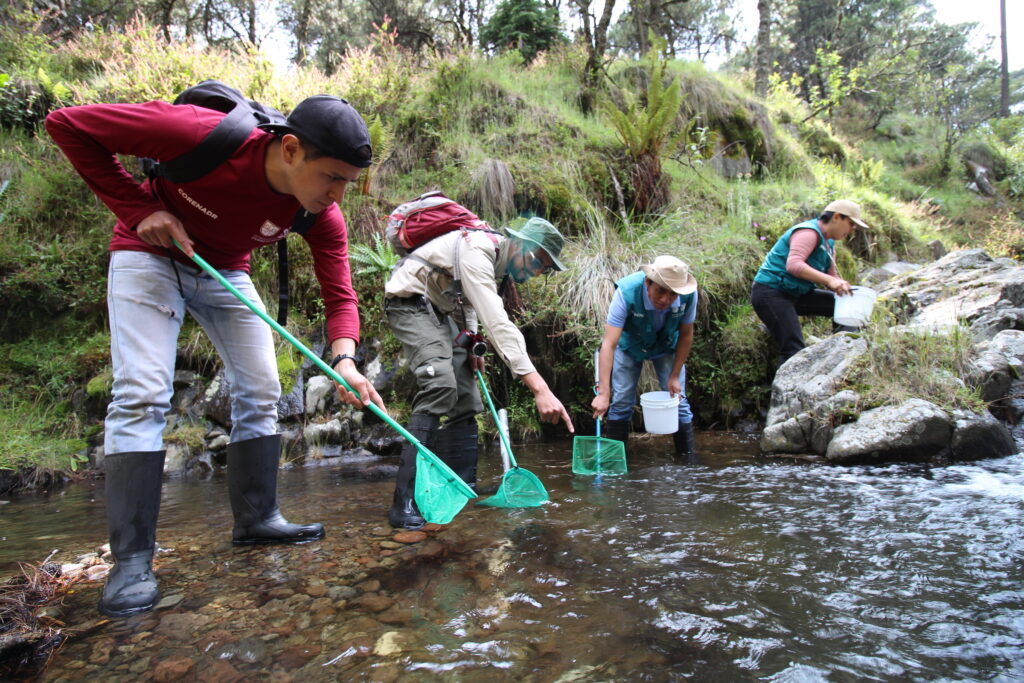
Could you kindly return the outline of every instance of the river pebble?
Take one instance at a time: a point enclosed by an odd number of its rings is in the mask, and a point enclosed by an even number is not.
[[[156,666],[153,672],[153,680],[161,683],[180,680],[190,673],[195,665],[195,663],[191,658],[183,657],[162,660]]]
[[[210,617],[202,614],[180,612],[182,613],[169,613],[160,620],[159,625],[156,629],[157,634],[173,640],[185,640],[198,630],[210,622]]]
[[[427,533],[420,531],[405,531],[396,533],[393,537],[393,541],[399,544],[412,544],[419,543],[427,539],[428,537]]]
[[[351,604],[356,607],[372,613],[382,612],[390,607],[394,604],[394,599],[386,596],[369,593],[351,600]]]

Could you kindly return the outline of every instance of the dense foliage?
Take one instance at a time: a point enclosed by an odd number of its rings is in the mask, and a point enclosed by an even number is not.
[[[549,49],[562,38],[557,13],[554,8],[542,6],[538,0],[502,0],[489,20],[484,26],[479,37],[482,47],[500,50],[516,49],[527,63],[531,62],[539,52]]]
[[[766,405],[774,351],[747,303],[750,279],[774,238],[839,195],[861,201],[874,231],[841,247],[839,265],[846,277],[887,258],[924,259],[924,242],[938,238],[949,247],[980,244],[1018,258],[1024,251],[1019,201],[1024,193],[1024,117],[998,118],[996,72],[953,31],[930,22],[923,2],[776,2],[772,46],[778,64],[764,99],[751,94],[750,52],[737,55],[730,73],[711,73],[700,64],[671,58],[688,48],[657,33],[683,14],[651,20],[643,59],[608,56],[641,45],[626,13],[615,30],[583,0],[568,5],[587,30],[534,55],[521,48],[487,57],[474,49],[495,15],[484,2],[351,3],[343,7],[360,21],[340,21],[341,6],[317,0],[293,0],[279,7],[299,49],[287,74],[255,49],[260,40],[233,38],[215,17],[244,16],[247,0],[136,4],[145,20],[129,17],[128,4],[68,1],[62,14],[26,12],[32,2],[20,0],[0,11],[0,309],[0,380],[8,388],[0,411],[9,439],[0,449],[0,467],[24,455],[53,454],[49,465],[66,467],[80,439],[96,432],[109,381],[103,281],[110,217],[39,129],[41,118],[53,107],[82,103],[170,99],[188,85],[212,75],[285,112],[310,93],[331,92],[346,96],[371,121],[378,161],[345,199],[365,336],[388,365],[397,349],[383,323],[380,301],[383,277],[394,256],[381,241],[381,219],[392,206],[431,188],[442,188],[500,227],[543,214],[567,234],[570,271],[529,283],[522,292],[526,307],[518,319],[541,370],[586,429],[592,372],[589,366],[614,281],[657,253],[674,253],[691,264],[702,287],[697,336],[689,368],[690,393],[701,425],[725,427],[757,417]],[[792,45],[800,31],[819,31],[813,9],[824,4],[902,13],[873,15],[909,30],[899,47],[880,52],[862,20],[844,22],[812,51]],[[305,244],[293,239],[292,330],[307,339],[322,336],[322,309]],[[540,431],[526,391],[499,367],[491,386],[523,426]],[[186,325],[178,365],[209,376],[220,362],[195,325]],[[965,190],[964,161],[990,168],[995,198]],[[253,277],[264,294],[277,288],[271,251],[254,255]],[[554,20],[548,4],[508,0],[507,6],[531,8]],[[724,12],[729,3],[692,2],[692,7]],[[399,391],[386,398],[398,405],[409,397]]]

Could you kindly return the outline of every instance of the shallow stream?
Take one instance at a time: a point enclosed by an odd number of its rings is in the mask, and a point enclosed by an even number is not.
[[[756,444],[729,434],[698,434],[702,463],[691,468],[671,464],[666,437],[633,440],[630,474],[595,483],[570,472],[571,441],[515,449],[519,462],[542,478],[553,499],[541,509],[519,510],[468,507],[451,526],[414,545],[395,543],[383,519],[394,483],[353,477],[358,468],[333,464],[281,472],[281,508],[292,521],[324,521],[328,538],[306,546],[233,548],[223,476],[165,481],[159,531],[158,571],[166,606],[118,623],[97,618],[100,583],[79,583],[65,601],[61,617],[75,633],[42,674],[44,680],[200,680],[551,681],[674,680],[688,677],[711,681],[1024,680],[1024,456],[945,468],[906,466],[839,468],[812,463],[767,461],[756,456]],[[0,505],[0,570],[9,573],[14,560],[39,561],[55,547],[65,562],[105,541],[101,482]],[[497,470],[490,455],[485,473]]]

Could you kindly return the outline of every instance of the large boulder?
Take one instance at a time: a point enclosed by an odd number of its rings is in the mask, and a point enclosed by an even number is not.
[[[953,252],[927,266],[911,270],[907,267],[879,287],[879,300],[896,315],[895,331],[928,335],[947,334],[967,327],[975,341],[973,359],[962,377],[936,369],[931,379],[932,395],[954,396],[968,388],[976,388],[990,409],[979,412],[946,408],[918,397],[865,410],[861,398],[847,383],[848,370],[867,349],[867,341],[859,335],[837,334],[804,349],[779,368],[772,389],[772,398],[760,444],[764,453],[815,453],[836,464],[912,461],[926,461],[937,464],[1006,456],[1020,450],[1015,439],[1024,439],[1024,351],[1024,268],[1010,260],[992,258],[978,249]]]
[[[1011,259],[992,259],[981,248],[953,252],[924,267],[892,279],[879,286],[879,299],[888,301],[904,323],[910,327],[937,328],[965,324],[979,340],[989,338],[1004,329],[1024,329],[1024,269]]]
[[[971,461],[1008,456],[1019,450],[1007,426],[989,414],[977,414],[966,411],[954,411],[952,416],[954,420],[954,432],[950,444],[951,456],[954,461]]]
[[[788,359],[778,370],[772,385],[772,397],[765,426],[771,426],[812,408],[835,393],[853,362],[867,351],[866,341],[858,335],[841,333],[829,337],[816,344],[807,347]]]
[[[885,406],[866,411],[855,422],[838,427],[826,450],[825,456],[831,463],[844,464],[887,461],[929,461],[949,447],[953,431],[950,415],[934,404],[921,399],[911,399],[898,406]]]

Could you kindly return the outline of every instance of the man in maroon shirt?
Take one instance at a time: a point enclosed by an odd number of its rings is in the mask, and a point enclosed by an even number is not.
[[[118,163],[118,153],[167,161],[195,148],[225,115],[202,107],[161,103],[87,105],[56,110],[46,118],[46,129],[88,185],[116,216],[108,278],[108,303],[114,383],[105,426],[105,459],[108,532],[116,564],[107,579],[99,607],[107,616],[124,616],[152,608],[160,596],[152,566],[164,455],[162,436],[171,399],[177,337],[186,311],[202,325],[221,355],[231,391],[232,425],[227,457],[229,496],[234,518],[234,544],[301,543],[324,537],[322,524],[290,524],[279,512],[275,487],[281,446],[276,426],[280,390],[271,329],[189,259],[197,252],[253,301],[260,301],[248,273],[251,250],[285,238],[300,207],[318,216],[306,234],[324,301],[335,367],[359,396],[337,387],[342,400],[359,408],[371,401],[384,408],[380,396],[356,368],[353,356],[360,337],[357,299],[351,283],[345,220],[338,206],[347,187],[372,160],[370,140],[363,118],[343,99],[322,95],[301,101],[284,124],[258,126],[225,162],[196,180],[179,184],[160,177],[139,183]]]

